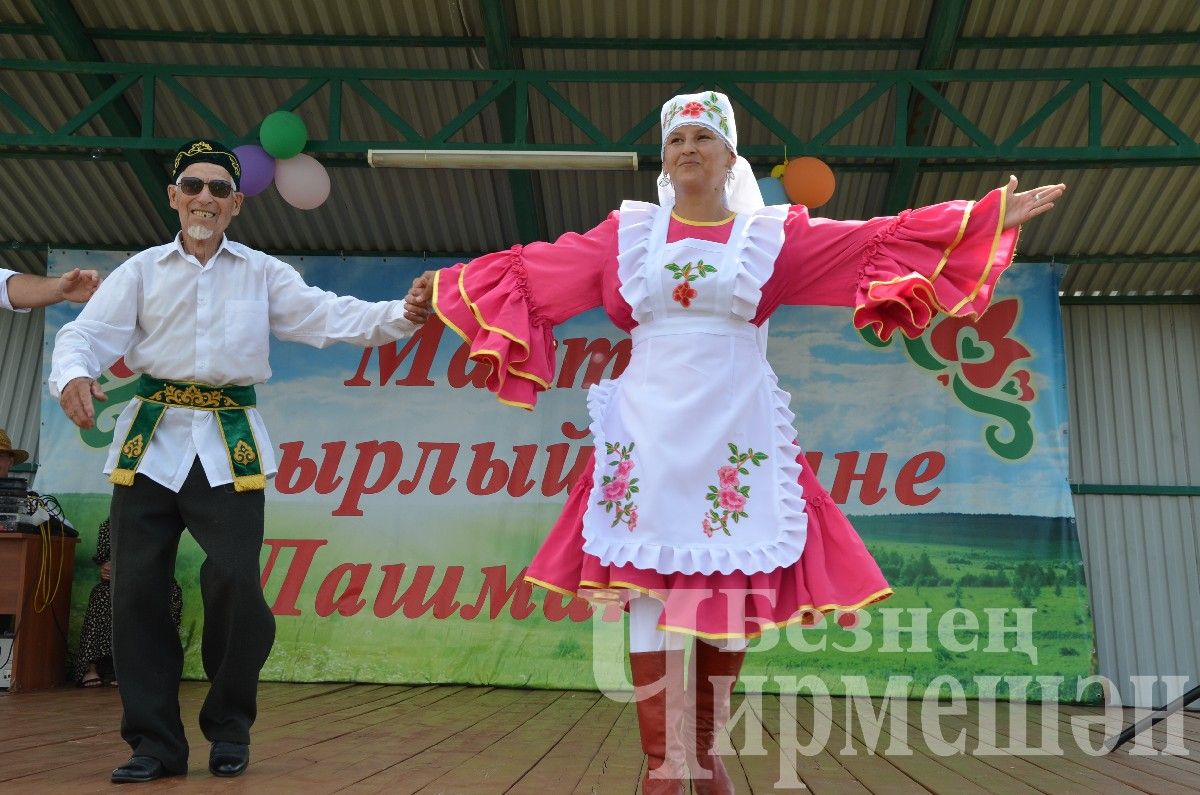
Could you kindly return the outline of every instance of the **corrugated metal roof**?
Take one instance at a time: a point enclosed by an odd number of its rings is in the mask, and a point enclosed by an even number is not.
[[[721,37],[726,38],[878,38],[919,37],[923,35],[930,5],[929,0],[910,2],[906,0],[845,0],[841,2],[792,2],[788,0],[761,0],[753,4],[753,13],[748,13],[747,4],[741,0],[714,0],[705,3],[683,0],[648,2],[641,0],[614,0],[610,2],[569,2],[551,3],[520,0],[514,4],[516,26],[524,36],[679,38]]]
[[[330,167],[333,192],[325,206],[307,213],[293,210],[270,191],[249,204],[233,231],[253,245],[280,249],[480,251],[505,247],[520,237],[505,172],[402,172]],[[858,0],[833,4],[762,0],[751,15],[735,0],[696,3],[686,0],[549,3],[513,2],[510,32],[519,37],[874,39],[921,39],[929,20],[930,0]],[[1112,255],[1200,251],[1200,231],[1190,216],[1200,197],[1196,166],[1069,170],[1021,173],[1024,186],[1066,180],[1071,191],[1051,218],[1032,223],[1023,234],[1022,256]],[[267,35],[484,36],[479,4],[467,2],[340,2],[269,0],[183,4],[142,1],[73,4],[87,28],[230,32]],[[0,239],[136,247],[160,241],[168,234],[154,208],[155,201],[121,161],[0,160],[0,195],[29,197],[0,218]],[[105,59],[124,62],[336,68],[477,69],[488,65],[485,47],[298,46],[292,43],[228,44],[97,39]],[[517,51],[524,69],[586,71],[593,70],[895,70],[915,67],[917,50],[762,51],[607,50],[531,47]],[[1117,0],[1100,11],[1091,3],[1034,4],[1007,0],[972,4],[961,34],[965,37],[1148,33],[1200,29],[1200,5]],[[624,198],[652,198],[653,170],[636,174],[548,172],[535,176],[548,235],[595,225]],[[953,63],[957,69],[1200,63],[1200,45],[1004,50],[959,49]],[[802,139],[811,136],[863,93],[862,84],[747,84],[745,91]],[[214,108],[234,133],[246,133],[302,85],[300,80],[186,78],[180,82]],[[676,85],[560,83],[554,85],[609,137],[625,132],[680,87]],[[1050,83],[953,85],[947,93],[983,131],[1003,137],[1060,87]],[[1144,265],[1073,265],[1063,286],[1079,293],[1197,291],[1200,269],[1185,263]],[[370,88],[421,133],[440,127],[480,94],[474,82],[426,84],[375,81]],[[31,107],[46,125],[60,124],[88,100],[74,76],[46,74],[18,81],[5,72],[0,87]],[[888,183],[887,169],[865,172],[835,168],[840,188],[820,214],[846,218],[879,215]],[[1008,169],[923,172],[916,183],[914,204],[981,194],[1004,181]],[[1200,132],[1200,80],[1134,84],[1188,134]],[[535,92],[530,101],[530,138],[538,143],[585,142],[586,136]],[[1110,92],[1105,98],[1117,113],[1106,121],[1105,140],[1132,144],[1163,141],[1163,133]],[[180,137],[214,133],[162,85],[156,93],[158,135]],[[349,135],[399,141],[400,136],[349,90],[343,95],[343,130]],[[883,142],[891,135],[889,95],[839,133],[834,143]],[[1086,137],[1086,102],[1070,101],[1030,140],[1075,143]],[[59,47],[47,36],[0,35],[0,55],[17,58],[60,59]],[[500,141],[502,133],[494,107],[458,134],[458,140]],[[315,135],[325,135],[324,90],[297,109]],[[13,22],[40,23],[30,0],[3,0],[0,15]],[[762,124],[739,111],[741,142],[752,144],[777,143]],[[961,142],[963,135],[942,118],[931,131],[935,142]],[[136,85],[126,96],[136,109],[142,88]],[[15,120],[0,110],[0,124],[17,128]],[[641,141],[657,140],[653,129]]]
[[[1019,36],[1094,35],[1124,33],[1149,33],[1200,29],[1200,7],[1194,3],[1168,0],[1112,0],[1102,3],[1078,2],[1030,3],[1025,0],[990,0],[990,2],[972,4],[964,23],[963,36]]]
[[[477,4],[472,2],[379,2],[375,0],[257,0],[251,3],[216,2],[187,4],[170,2],[75,3],[75,7],[86,27],[190,31],[196,30],[245,33],[444,36],[464,35],[463,16],[474,31],[483,27]]]
[[[17,251],[0,249],[0,267],[19,272],[44,274],[46,270],[46,250],[32,251],[21,250]]]

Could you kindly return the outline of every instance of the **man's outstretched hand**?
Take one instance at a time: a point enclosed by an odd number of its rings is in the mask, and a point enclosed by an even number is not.
[[[107,401],[107,396],[94,379],[83,377],[78,377],[69,382],[60,395],[60,405],[67,416],[76,426],[82,429],[87,429],[93,427],[95,423],[95,412],[92,400]]]

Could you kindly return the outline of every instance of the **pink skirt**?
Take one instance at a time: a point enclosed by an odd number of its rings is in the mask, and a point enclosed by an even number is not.
[[[764,630],[793,623],[814,624],[827,612],[853,611],[893,594],[877,564],[850,523],[817,480],[803,455],[799,457],[802,470],[799,480],[804,492],[808,521],[806,546],[800,559],[791,565],[760,573],[700,574],[665,573],[628,566],[607,566],[583,550],[582,521],[593,480],[594,456],[573,486],[561,514],[529,566],[525,580],[562,594],[584,596],[591,590],[612,589],[652,596],[665,603],[658,628],[709,639],[758,637]]]

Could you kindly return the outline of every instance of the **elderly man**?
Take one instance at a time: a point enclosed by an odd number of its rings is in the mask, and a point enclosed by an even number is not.
[[[0,308],[21,311],[52,305],[65,300],[80,303],[86,302],[95,292],[100,281],[97,271],[75,269],[60,277],[44,277],[31,274],[24,274],[0,267]]]
[[[82,429],[94,424],[93,400],[106,399],[95,379],[119,357],[141,376],[137,395],[119,416],[105,469],[114,485],[111,509],[113,560],[113,654],[124,709],[122,732],[134,755],[111,774],[114,782],[145,781],[186,772],[189,751],[179,713],[177,694],[183,659],[167,596],[178,540],[185,525],[207,555],[199,575],[205,614],[201,657],[211,685],[198,719],[210,746],[209,771],[218,776],[238,776],[248,767],[250,728],[256,716],[257,677],[274,641],[274,620],[261,591],[258,561],[263,539],[264,487],[277,468],[273,448],[255,404],[254,385],[269,379],[269,335],[322,348],[337,341],[370,347],[405,337],[415,329],[401,300],[370,303],[309,287],[289,264],[228,239],[224,231],[243,208],[239,163],[233,152],[218,142],[199,140],[183,146],[175,156],[167,198],[180,217],[181,231],[172,242],[137,253],[111,273],[78,318],[57,334],[49,386],[69,418]]]

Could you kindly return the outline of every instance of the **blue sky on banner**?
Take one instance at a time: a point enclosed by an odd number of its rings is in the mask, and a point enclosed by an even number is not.
[[[1072,516],[1067,482],[1066,389],[1057,293],[1058,273],[1051,265],[1022,265],[1012,267],[1001,282],[997,297],[1020,296],[1022,307],[1013,335],[1036,353],[1030,367],[1037,396],[1033,404],[1036,445],[1019,463],[1002,460],[988,449],[982,433],[991,420],[965,409],[935,377],[909,361],[898,343],[881,350],[867,345],[850,325],[850,311],[842,308],[784,308],[772,318],[768,353],[784,388],[791,393],[801,446],[826,454],[819,476],[830,487],[839,452],[860,451],[859,470],[873,451],[889,453],[885,487],[909,458],[927,449],[945,452],[948,466],[934,482],[943,492],[921,511],[1042,515]],[[459,339],[447,329],[430,374],[440,388],[378,386],[378,364],[373,357],[365,373],[374,386],[344,387],[359,367],[362,350],[343,344],[321,350],[272,340],[273,379],[259,390],[259,402],[275,445],[303,438],[307,453],[318,453],[322,441],[345,440],[351,454],[355,443],[378,438],[399,441],[406,451],[405,477],[412,472],[418,441],[459,442],[468,458],[471,444],[495,440],[498,454],[515,444],[563,442],[559,427],[564,420],[583,428],[587,423],[584,391],[577,387],[546,392],[533,413],[498,404],[491,396],[473,388],[449,389],[444,376]],[[311,284],[373,301],[403,296],[414,274],[452,262],[445,260],[306,257],[289,259]],[[43,451],[79,450],[64,463],[61,457],[38,478],[43,492],[108,490],[99,472],[104,454],[86,449],[55,405],[43,410]],[[121,252],[51,251],[51,273],[85,266],[109,272],[127,257]],[[596,309],[557,329],[557,338],[621,336]],[[855,488],[844,510],[859,515],[913,512],[889,495],[874,505],[861,505]],[[47,310],[47,340],[76,313],[74,308],[60,305]],[[520,499],[558,504],[563,497],[544,498],[536,489]],[[404,498],[410,504],[440,499],[420,491]],[[471,501],[509,501],[511,496],[469,497]],[[407,374],[407,362],[392,378]]]

